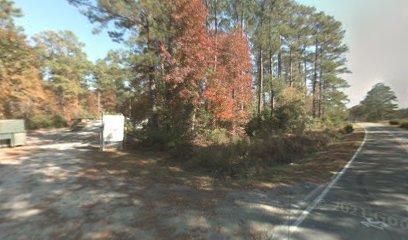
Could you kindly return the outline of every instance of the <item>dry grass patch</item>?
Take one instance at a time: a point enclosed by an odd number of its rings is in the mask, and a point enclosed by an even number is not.
[[[138,177],[147,182],[180,184],[192,186],[201,189],[208,189],[212,187],[212,181],[210,177],[199,171],[187,171],[180,166],[170,163],[166,161],[168,155],[162,152],[150,151],[142,152],[141,150],[135,151],[127,151],[111,150],[104,152],[102,152],[95,150],[83,154],[81,158],[91,161],[95,164],[97,168],[106,172],[112,175],[131,177]]]
[[[330,144],[324,149],[301,161],[292,165],[284,166],[282,167],[281,172],[291,182],[297,181],[302,182],[323,183],[328,181],[335,174],[343,168],[352,157],[359,147],[364,138],[364,129],[358,127],[353,133],[344,135],[337,140]]]

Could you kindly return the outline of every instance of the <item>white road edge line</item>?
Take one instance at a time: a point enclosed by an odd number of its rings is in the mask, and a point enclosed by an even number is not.
[[[316,207],[322,200],[327,194],[330,190],[337,182],[350,166],[353,162],[362,149],[362,148],[367,140],[367,132],[364,126],[362,126],[364,130],[364,138],[362,142],[357,150],[354,154],[353,156],[345,166],[336,176],[326,187],[320,195],[316,197],[312,204],[307,207],[302,213],[293,225],[289,227],[289,232],[292,232],[297,230],[299,226],[306,218]]]

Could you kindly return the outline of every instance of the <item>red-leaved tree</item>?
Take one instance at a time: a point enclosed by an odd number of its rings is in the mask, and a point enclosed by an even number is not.
[[[195,112],[205,101],[203,92],[205,88],[210,67],[213,63],[213,57],[215,54],[212,41],[206,29],[207,10],[202,0],[170,0],[166,2],[171,10],[169,21],[173,34],[168,41],[162,44],[161,49],[164,67],[164,80],[166,87],[166,101],[171,112],[171,116],[183,115],[192,124],[194,124]]]
[[[252,66],[248,41],[241,29],[237,29],[229,33],[220,33],[217,37],[217,53],[216,72],[209,82],[206,94],[210,102],[210,109],[219,121],[223,121],[231,123],[231,131],[236,132],[238,127],[244,125],[248,120],[250,116],[253,92],[252,91],[252,76],[251,72]]]

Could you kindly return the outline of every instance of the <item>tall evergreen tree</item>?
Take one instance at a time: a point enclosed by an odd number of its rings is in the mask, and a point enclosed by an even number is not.
[[[93,70],[92,88],[94,88],[99,99],[99,111],[114,112],[121,112],[130,117],[132,107],[129,98],[128,92],[129,92],[132,79],[131,74],[131,70],[128,64],[128,55],[126,51],[114,51],[110,50],[104,59],[101,59],[97,61]]]
[[[42,72],[43,78],[47,80],[50,87],[58,97],[58,106],[63,115],[68,119],[77,118],[84,114],[81,102],[86,94],[89,86],[88,81],[92,68],[92,63],[88,60],[83,48],[84,46],[72,32],[68,31],[55,32],[51,31],[36,34],[33,38],[42,63]]]
[[[367,120],[371,121],[375,121],[382,120],[391,115],[396,110],[398,106],[396,102],[397,102],[397,98],[395,94],[390,87],[382,83],[377,83],[379,84],[374,85],[372,89],[368,92],[365,98],[361,103],[361,105],[363,108],[363,112]]]
[[[138,79],[132,82],[146,87],[145,92],[149,105],[149,123],[152,128],[157,128],[159,124],[158,119],[158,113],[159,109],[158,102],[158,93],[163,85],[163,79],[160,77],[162,72],[160,59],[161,50],[160,45],[170,38],[165,37],[174,33],[168,32],[166,25],[170,24],[169,13],[170,9],[164,7],[165,1],[156,0],[140,1],[131,1],[123,0],[113,1],[99,0],[95,1],[87,0],[67,0],[72,4],[77,7],[88,17],[91,22],[99,24],[97,30],[107,27],[111,22],[115,29],[109,29],[109,34],[114,41],[125,42],[134,53],[131,59],[136,78]]]

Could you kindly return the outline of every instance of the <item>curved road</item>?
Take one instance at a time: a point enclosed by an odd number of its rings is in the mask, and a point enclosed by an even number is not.
[[[365,123],[366,133],[366,141],[351,165],[340,179],[330,190],[319,205],[314,209],[291,235],[289,239],[310,240],[329,240],[350,239],[361,240],[365,239],[374,240],[408,240],[408,132],[392,127],[377,124]]]

